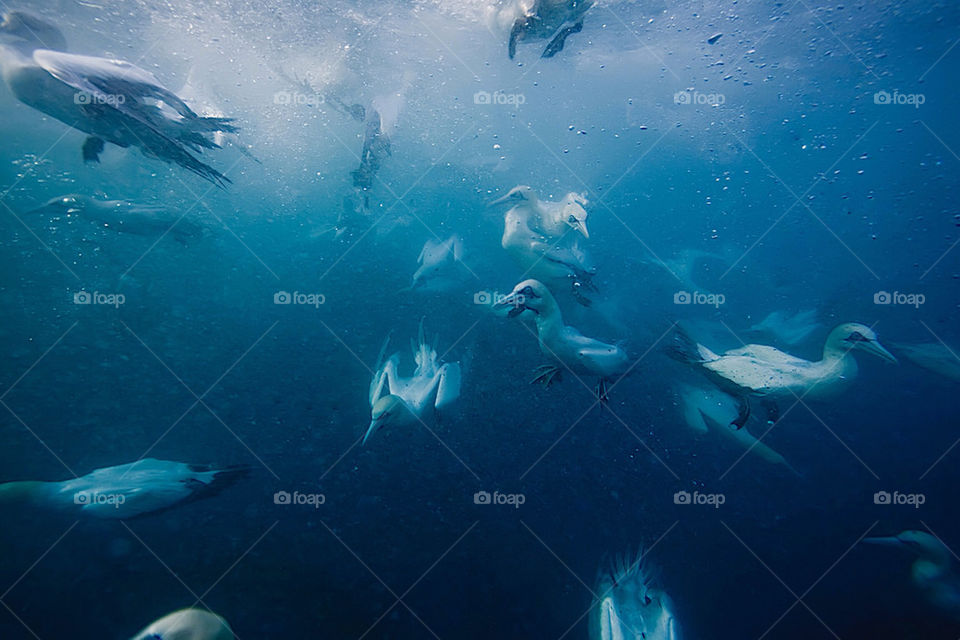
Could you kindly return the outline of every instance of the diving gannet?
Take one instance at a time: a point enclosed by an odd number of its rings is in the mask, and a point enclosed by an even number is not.
[[[960,383],[960,352],[954,350],[942,343],[895,344],[894,348],[909,361],[916,365]]]
[[[138,633],[132,640],[234,640],[235,637],[228,623],[222,617],[205,610],[193,608],[187,608],[169,614],[155,621]]]
[[[65,53],[66,43],[62,33],[53,25],[35,16],[19,11],[11,11],[3,15],[0,32],[5,44],[0,44],[0,61],[3,78],[16,98],[25,104],[89,135],[83,146],[84,161],[98,161],[106,141],[121,147],[139,147],[146,156],[175,163],[222,188],[231,181],[225,176],[189,153],[218,147],[207,137],[219,131],[232,132],[238,131],[229,118],[197,116],[177,95],[163,87],[151,73],[125,61]]]
[[[678,390],[684,420],[689,427],[698,433],[703,434],[712,431],[732,440],[745,450],[772,464],[783,466],[796,475],[800,475],[782,455],[756,438],[746,429],[733,430],[727,427],[737,418],[738,412],[736,400],[717,388],[707,388],[680,383]]]
[[[456,279],[456,269],[462,265],[463,251],[463,241],[459,235],[454,234],[444,240],[430,238],[426,241],[418,257],[418,268],[413,275],[410,289],[419,290],[440,290]]]
[[[402,378],[399,374],[399,353],[394,354],[384,364],[383,359],[389,340],[385,341],[378,359],[377,370],[372,379],[369,392],[371,411],[371,422],[364,436],[362,444],[376,431],[384,427],[396,427],[412,425],[430,419],[430,415],[451,405],[460,395],[461,371],[458,363],[440,363],[435,347],[426,342],[422,319],[418,333],[418,344],[411,344],[416,364],[416,368],[411,378]]]
[[[792,346],[801,342],[820,326],[816,319],[816,310],[804,310],[792,315],[782,311],[774,311],[768,314],[762,321],[751,326],[750,331],[766,333],[777,339],[781,343]]]
[[[568,194],[561,203],[542,202],[530,187],[521,185],[510,190],[506,195],[491,202],[488,206],[508,203],[512,205],[504,216],[504,229],[501,244],[524,270],[524,274],[545,282],[568,282],[577,301],[588,307],[591,302],[582,293],[582,288],[593,288],[591,280],[596,271],[586,252],[580,244],[577,234],[589,237],[586,225],[587,214],[582,205],[586,203],[586,199],[575,193]]]
[[[565,366],[576,375],[597,376],[599,380],[595,392],[601,402],[607,402],[606,386],[609,380],[626,372],[629,366],[629,359],[625,351],[616,345],[609,344],[584,336],[575,328],[564,325],[561,311],[554,297],[543,283],[532,278],[516,284],[511,293],[495,303],[495,308],[499,310],[509,309],[509,317],[516,317],[528,311],[535,315],[541,353],[560,362],[541,366],[533,382],[541,382],[549,386]]]
[[[855,349],[870,353],[895,364],[897,359],[879,343],[876,334],[871,328],[859,323],[844,323],[832,330],[825,343],[821,360],[809,361],[790,355],[770,346],[751,344],[719,355],[693,340],[683,332],[678,332],[678,344],[668,351],[676,359],[698,366],[720,387],[740,400],[739,416],[730,424],[741,429],[750,415],[749,396],[763,399],[767,407],[769,421],[774,422],[780,417],[775,401],[783,397],[822,397],[837,392],[857,374],[857,364],[850,352]]]
[[[59,482],[19,481],[0,484],[0,503],[23,503],[38,507],[59,510],[79,516],[113,519],[125,519],[164,509],[180,502],[200,498],[217,492],[248,473],[248,467],[238,466],[221,468],[145,458],[132,463],[97,469],[81,477]]]
[[[594,0],[511,0],[497,12],[494,19],[501,28],[509,27],[508,55],[511,60],[515,57],[517,44],[523,41],[543,40],[551,39],[541,55],[542,59],[552,57],[562,50],[569,35],[580,32],[583,27],[583,15],[594,5]]]
[[[173,213],[161,206],[140,204],[127,200],[98,200],[88,196],[77,194],[67,194],[50,199],[39,207],[28,212],[57,216],[76,217],[94,222],[105,228],[120,232],[149,237],[160,237],[168,233],[178,242],[185,244],[202,236],[206,227],[189,218]]]
[[[898,547],[918,556],[911,568],[911,575],[914,585],[919,588],[929,602],[954,618],[960,619],[960,576],[954,570],[953,555],[943,542],[929,533],[915,530],[906,530],[894,536],[864,538],[863,542]]]
[[[674,613],[672,600],[662,589],[656,586],[643,562],[642,553],[632,560],[622,557],[617,558],[610,567],[601,569],[596,590],[598,597],[591,610],[589,620],[590,640],[625,640],[632,639],[655,640],[679,640],[679,626]]]

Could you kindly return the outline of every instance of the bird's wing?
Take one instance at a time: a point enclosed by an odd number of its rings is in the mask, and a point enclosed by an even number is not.
[[[396,393],[398,389],[398,381],[396,371],[399,354],[393,354],[375,374],[371,382],[369,399],[371,408],[375,405],[378,400],[383,396]]]
[[[577,354],[580,361],[591,371],[600,375],[611,375],[618,372],[622,372],[626,367],[628,360],[625,353],[616,346],[595,340],[591,340],[594,344],[579,348]]]
[[[792,361],[771,362],[770,360],[757,358],[749,354],[725,355],[719,359],[703,363],[703,366],[739,386],[761,394],[773,391],[801,386],[809,382],[809,376],[804,375],[808,372],[811,363],[788,356]]]
[[[742,356],[754,359],[774,365],[793,366],[802,367],[810,364],[809,361],[793,356],[773,347],[765,345],[760,345],[750,344],[741,348],[728,351],[723,355],[730,356]]]
[[[459,398],[461,382],[461,369],[458,363],[447,363],[441,366],[439,373],[439,378],[435,403],[435,408],[439,410],[446,408]]]
[[[97,469],[82,477],[59,483],[59,490],[64,502],[72,502],[80,507],[85,514],[103,518],[126,518],[166,507],[188,496],[191,492],[185,481],[196,475],[191,472],[189,465],[177,462],[164,461],[146,458],[132,463]]]
[[[156,107],[149,105],[143,100],[150,98],[160,101],[174,109],[181,117],[193,119],[198,117],[179,97],[161,85],[158,79],[151,73],[125,61],[40,49],[34,52],[33,58],[41,67],[62,82],[79,90],[93,94],[118,110],[131,116],[140,119],[148,114],[155,118]]]
[[[452,236],[453,246],[453,257],[455,261],[462,261],[463,257],[463,242],[462,238],[458,235]]]

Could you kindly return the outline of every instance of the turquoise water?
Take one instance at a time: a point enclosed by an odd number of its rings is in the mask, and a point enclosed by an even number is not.
[[[170,611],[196,605],[223,615],[239,638],[586,638],[598,573],[614,556],[644,547],[685,638],[958,638],[957,608],[911,580],[911,551],[865,544],[861,539],[919,529],[960,552],[960,524],[955,515],[958,327],[958,132],[954,109],[960,9],[950,2],[773,3],[598,3],[555,58],[538,59],[546,41],[520,42],[515,60],[507,59],[507,33],[482,2],[171,2],[38,2],[6,4],[56,22],[74,53],[129,60],[203,113],[233,117],[240,133],[196,155],[232,181],[223,189],[176,165],[107,143],[99,163],[83,163],[84,134],[18,101],[8,85],[0,88],[0,297],[3,347],[0,479],[60,481],[144,457],[221,466],[249,465],[249,475],[214,495],[135,518],[99,520],[68,509],[5,508],[0,547],[0,638],[127,638]],[[634,367],[611,387],[606,409],[593,396],[594,377],[567,372],[550,388],[530,384],[534,368],[551,360],[539,350],[531,312],[512,320],[480,303],[530,277],[501,245],[507,206],[487,206],[517,184],[530,185],[544,201],[583,193],[590,237],[581,240],[597,269],[589,308],[553,283],[565,323],[626,351]],[[832,399],[784,399],[772,430],[759,403],[745,428],[793,467],[749,453],[718,424],[700,434],[684,420],[682,384],[712,389],[710,380],[668,355],[678,325],[718,353],[754,342],[816,360],[831,327],[854,321],[872,327],[900,364],[858,353],[859,373]],[[438,419],[378,431],[361,447],[370,419],[369,387],[385,337],[408,376],[420,319],[443,357],[464,370],[460,398]],[[33,209],[65,193],[158,206],[173,216],[162,231]],[[464,265],[435,289],[408,289],[425,241],[461,236]],[[355,185],[367,128],[334,101],[377,113],[388,145],[367,190]],[[773,311],[794,314],[814,309],[816,327],[796,343],[751,329]],[[938,346],[940,369],[919,366],[903,345]],[[521,504],[477,504],[477,492],[523,497]],[[279,292],[313,294],[318,304],[274,304]],[[923,498],[920,505],[876,503],[876,492]],[[103,294],[122,304],[76,304],[80,292]],[[311,504],[278,504],[277,493],[318,496]],[[203,231],[177,239],[172,222]],[[681,504],[683,490],[714,504]]]

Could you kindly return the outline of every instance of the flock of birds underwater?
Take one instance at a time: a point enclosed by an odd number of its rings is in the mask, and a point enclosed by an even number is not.
[[[624,377],[656,375],[672,382],[684,422],[697,433],[712,433],[801,483],[803,474],[763,439],[785,417],[784,408],[811,401],[827,404],[857,393],[858,366],[877,370],[879,380],[886,365],[917,366],[954,383],[960,381],[960,358],[943,342],[889,343],[877,334],[874,318],[854,317],[823,323],[830,310],[772,310],[748,329],[759,342],[730,349],[718,348],[691,323],[665,322],[663,339],[640,350],[567,323],[604,313],[602,272],[592,257],[598,242],[587,225],[593,207],[587,193],[574,190],[552,200],[542,188],[520,183],[490,198],[485,214],[502,221],[501,247],[523,274],[506,293],[477,292],[477,304],[500,325],[501,341],[525,340],[538,345],[542,362],[512,362],[501,373],[510,383],[561,395],[571,382],[589,386],[599,412],[612,411]],[[3,89],[25,105],[87,135],[76,160],[95,165],[110,146],[140,149],[143,163],[167,163],[226,191],[233,187],[229,172],[216,168],[216,151],[228,145],[236,148],[248,163],[260,164],[255,145],[246,145],[236,119],[188,94],[198,87],[169,90],[150,72],[132,62],[70,52],[67,38],[50,18],[24,10],[6,10],[0,23]],[[42,519],[44,511],[57,511],[77,517],[125,520],[175,508],[181,503],[244,490],[251,467],[210,465],[198,451],[196,460],[163,460],[142,456],[71,478],[8,481],[0,485],[0,503]],[[478,393],[485,381],[471,378],[468,366],[450,356],[457,342],[439,344],[427,331],[442,329],[442,313],[427,311],[412,316],[420,325],[409,356],[400,350],[390,356],[392,336],[386,335],[369,383],[370,424],[356,433],[357,446],[387,454],[386,439],[400,431],[423,428],[432,432],[453,415],[464,394]],[[643,551],[616,555],[600,567],[588,620],[590,636],[598,640],[673,640],[686,636],[669,584],[671,560],[662,556],[652,563]],[[492,33],[502,34],[502,54],[512,60],[565,56],[585,44],[597,0],[504,0],[491,12]],[[157,239],[169,237],[181,246],[187,264],[191,248],[210,231],[201,223],[166,206],[80,193],[64,193],[13,215],[46,220],[52,226],[72,220],[90,220],[105,229]],[[383,165],[405,161],[391,140],[394,118],[379,105],[360,104],[326,90],[324,106],[357,124],[362,136],[358,167],[349,175],[352,186],[327,237],[346,242],[365,235],[377,213],[375,195]],[[911,558],[910,576],[895,564],[887,578],[911,583],[946,629],[960,620],[960,570],[949,546],[918,522],[915,528],[862,537],[858,542],[892,547]],[[469,233],[454,231],[425,240],[406,291],[422,296],[462,289],[472,270],[468,256],[474,251]],[[162,616],[131,637],[137,640],[220,640],[235,637],[228,619],[195,605]],[[717,296],[698,284],[697,262],[712,259],[730,267],[730,258],[704,252],[677,250],[669,260],[644,258],[681,283],[681,296]],[[651,350],[669,357],[676,368],[650,373],[643,360]],[[320,94],[308,81],[278,68],[277,75],[292,88]],[[819,359],[804,359],[792,354],[812,344],[823,344]],[[740,607],[736,585],[721,597]],[[364,283],[368,290],[379,286],[374,276]],[[290,303],[290,293],[282,292],[278,304]],[[74,638],[86,638],[79,620]],[[910,420],[910,407],[903,406],[905,422]]]

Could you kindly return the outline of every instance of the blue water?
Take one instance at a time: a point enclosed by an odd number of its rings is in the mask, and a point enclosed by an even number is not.
[[[143,457],[253,467],[250,476],[212,497],[130,520],[99,520],[40,510],[6,509],[0,531],[0,638],[127,638],[165,613],[196,604],[223,615],[240,638],[586,638],[597,573],[614,555],[647,547],[685,638],[958,638],[960,621],[928,602],[910,580],[911,555],[857,541],[910,529],[929,531],[959,553],[956,382],[902,358],[897,343],[943,343],[958,352],[960,138],[955,109],[960,9],[954,2],[600,3],[554,59],[537,59],[545,41],[521,44],[514,62],[506,56],[506,33],[490,26],[484,3],[463,0],[391,2],[75,2],[36,1],[1,7],[29,10],[59,24],[74,52],[134,61],[174,91],[190,82],[241,128],[238,141],[201,157],[233,181],[223,190],[174,165],[109,145],[97,165],[81,162],[83,135],[0,92],[0,309],[4,367],[0,371],[0,481],[65,479]],[[704,381],[663,352],[675,321],[691,326],[717,351],[760,338],[747,330],[773,310],[817,309],[820,325],[810,338],[784,350],[815,360],[831,326],[853,320],[873,327],[900,365],[859,354],[860,374],[843,396],[792,406],[763,441],[788,458],[798,475],[751,455],[717,433],[698,435],[683,422],[676,383]],[[523,272],[500,246],[504,209],[486,205],[520,183],[555,201],[570,191],[585,192],[598,291],[590,309],[560,295],[566,323],[625,348],[639,365],[611,390],[608,410],[596,405],[591,388],[569,375],[549,389],[527,384],[543,358],[524,321],[497,317],[473,299],[478,291],[509,293]],[[385,336],[412,367],[406,346],[421,321],[464,370],[462,396],[438,425],[381,431],[360,448],[370,417],[368,385]],[[184,243],[26,212],[66,192],[162,205],[206,226],[204,237]],[[363,142],[363,126],[329,105],[276,100],[301,90],[279,73],[396,117],[365,218],[338,236],[335,230]],[[470,275],[446,292],[406,291],[424,241],[461,234]],[[720,307],[673,304],[683,284],[657,263],[678,259],[686,249],[723,256],[693,266],[693,283],[726,299]],[[324,294],[322,306],[274,305],[278,290]],[[277,491],[324,494],[320,507],[274,504]],[[921,507],[874,504],[878,490],[925,496]],[[77,291],[124,294],[121,306],[73,304]],[[724,495],[719,507],[674,504],[680,490]],[[924,294],[921,306],[874,304],[879,291]],[[520,506],[474,504],[478,491],[524,495]],[[522,104],[476,104],[474,95],[481,92],[522,97]],[[922,104],[877,104],[877,94],[922,97]],[[759,438],[767,428],[757,418],[746,427]]]

